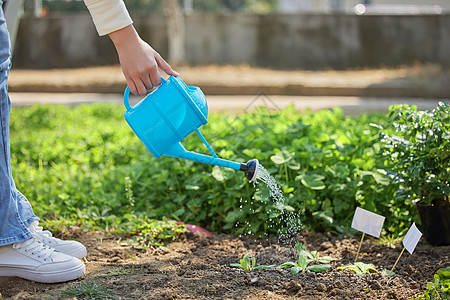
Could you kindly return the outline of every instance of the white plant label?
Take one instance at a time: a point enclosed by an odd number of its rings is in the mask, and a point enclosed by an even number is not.
[[[381,231],[385,218],[385,217],[366,210],[358,207],[355,212],[351,227],[357,230],[378,238],[380,235]]]
[[[422,234],[417,228],[415,224],[416,223],[413,223],[403,240],[403,244],[407,251],[411,254],[413,254],[414,250],[418,243],[422,235]]]

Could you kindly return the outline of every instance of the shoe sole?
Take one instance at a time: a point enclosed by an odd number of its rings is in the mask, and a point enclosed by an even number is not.
[[[84,276],[85,272],[85,264],[81,264],[72,268],[51,272],[41,273],[43,272],[37,272],[32,270],[13,268],[2,267],[0,270],[0,276],[11,277],[18,277],[29,280],[44,283],[57,283],[75,280]]]

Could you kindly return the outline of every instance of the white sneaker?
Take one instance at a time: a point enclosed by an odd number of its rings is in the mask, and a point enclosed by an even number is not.
[[[51,248],[45,245],[34,237],[30,239],[22,242],[0,247],[0,276],[14,276],[38,282],[47,283],[52,283],[63,282],[77,279],[81,277],[85,274],[85,266],[83,262],[77,258],[58,252]]]
[[[43,231],[42,227],[38,226],[38,221],[34,221],[28,226],[28,230],[32,233],[35,238],[43,243],[48,246],[55,249],[57,251],[80,259],[86,257],[87,253],[86,247],[82,244],[76,241],[70,240],[62,240],[58,238],[53,237],[51,231]]]

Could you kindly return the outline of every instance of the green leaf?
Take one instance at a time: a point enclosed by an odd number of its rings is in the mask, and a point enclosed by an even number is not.
[[[298,267],[293,267],[290,269],[291,273],[291,274],[295,275],[299,273],[301,270],[302,272],[302,268]]]
[[[302,183],[304,186],[313,190],[322,190],[326,187],[322,180],[326,178],[322,175],[316,174],[301,174],[303,175],[299,175],[296,179],[300,179]]]
[[[278,266],[278,268],[282,268],[295,267],[297,266],[297,264],[293,262],[286,262]]]
[[[199,190],[200,188],[199,186],[187,184],[186,187],[187,190]]]
[[[308,260],[307,255],[305,252],[300,252],[299,255],[298,261],[298,265],[301,269],[305,269],[308,264]]]
[[[291,159],[287,164],[288,168],[295,171],[298,170],[300,170],[301,166],[302,165],[293,159]]]
[[[221,169],[219,166],[214,166],[211,173],[214,178],[218,181],[224,181],[224,177]]]
[[[445,278],[449,278],[450,280],[450,266],[445,268],[440,268],[437,272],[437,274],[441,277]]]
[[[338,267],[335,269],[340,270],[348,269],[356,273],[356,275],[360,275],[362,274],[361,270],[356,266],[354,265],[347,265],[349,266],[344,266]]]
[[[332,224],[333,224],[333,218],[327,215],[325,212],[321,211],[317,211],[312,213],[312,216],[320,218],[326,221],[327,223]]]
[[[355,262],[354,265],[355,265],[360,269],[362,273],[375,273],[378,271],[374,268],[376,267],[372,264],[368,264],[361,262]]]
[[[298,252],[308,252],[306,248],[305,248],[303,244],[299,243],[297,243],[296,242],[295,247]]]
[[[348,269],[354,272],[358,275],[360,275],[364,273],[373,273],[377,272],[373,264],[366,264],[362,262],[356,262],[352,265],[349,265],[336,268],[339,270],[346,269]]]
[[[288,151],[284,150],[280,151],[282,152],[277,152],[275,155],[271,156],[271,160],[277,165],[280,165],[288,162],[294,157],[295,153],[296,152],[289,153]]]
[[[334,177],[341,178],[345,178],[349,176],[350,172],[349,168],[347,164],[343,162],[338,162],[332,166],[329,167],[328,170]]]
[[[293,212],[296,210],[291,206],[280,203],[276,205],[275,204],[275,208],[281,211],[287,210],[288,211]]]
[[[329,264],[317,264],[319,265],[308,266],[307,269],[308,270],[315,272],[322,272],[327,270],[331,267],[330,266]]]
[[[256,266],[255,269],[258,270],[263,269],[267,270],[267,269],[275,267],[275,265],[258,265],[260,266]]]

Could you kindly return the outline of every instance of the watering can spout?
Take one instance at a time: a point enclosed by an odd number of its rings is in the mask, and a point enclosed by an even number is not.
[[[250,182],[254,181],[257,177],[257,175],[259,168],[259,161],[256,159],[252,159],[248,161],[247,164],[241,163],[240,169],[239,170],[244,172],[246,177]]]
[[[210,156],[186,150],[183,145],[179,141],[179,143],[174,144],[168,149],[164,155],[166,156],[185,159],[202,163],[224,167],[225,167],[244,172],[246,177],[250,182],[256,179],[257,172],[259,163],[257,159],[250,160],[247,164],[234,162],[220,158],[216,156]]]

